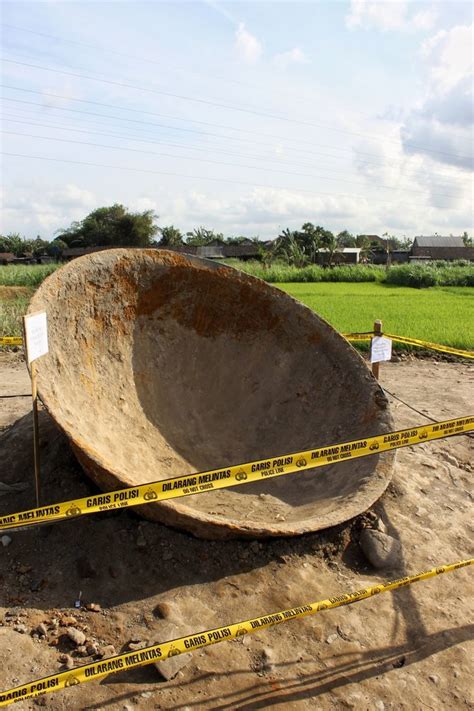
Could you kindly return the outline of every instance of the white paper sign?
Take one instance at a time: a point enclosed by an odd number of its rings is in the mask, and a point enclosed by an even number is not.
[[[381,336],[373,336],[371,344],[371,363],[381,362],[382,361],[390,361],[392,356],[392,340],[388,338]]]
[[[35,314],[27,315],[24,319],[27,357],[29,363],[46,354],[49,350],[48,345],[47,318],[46,312],[40,312]]]

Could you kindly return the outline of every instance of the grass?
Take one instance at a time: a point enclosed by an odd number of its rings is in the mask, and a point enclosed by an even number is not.
[[[42,265],[38,264],[32,265],[14,265],[0,266],[0,286],[14,286],[37,287],[46,277],[57,269],[60,265],[55,263]]]
[[[420,289],[381,283],[386,271],[378,267],[355,267],[341,266],[328,271],[316,266],[307,267],[302,270],[278,264],[265,272],[267,277],[288,276],[288,270],[293,278],[305,270],[307,276],[322,271],[325,278],[348,275],[358,281],[342,282],[307,282],[278,283],[277,286],[303,302],[332,324],[339,332],[370,331],[376,318],[382,319],[386,332],[407,336],[469,350],[474,350],[474,291],[472,287],[442,286]],[[58,264],[43,265],[0,266],[0,335],[21,336],[21,320],[33,292],[45,277],[56,269]],[[260,263],[238,263],[250,272],[264,271]],[[359,282],[358,278],[374,276],[375,280]],[[440,264],[440,268],[451,269]]]
[[[469,287],[436,287],[422,290],[376,283],[284,283],[277,286],[305,304],[325,319],[340,332],[368,331],[372,329],[374,320],[382,319],[384,331],[398,335],[411,337],[468,350],[474,350],[474,290]]]
[[[22,336],[22,317],[26,312],[30,298],[36,289],[46,277],[57,269],[61,265],[55,263],[42,265],[14,265],[0,266],[0,336]]]
[[[10,287],[0,286],[0,336],[22,336],[22,317],[26,312],[30,298],[35,288],[21,287]]]
[[[314,264],[303,267],[292,266],[282,262],[275,261],[268,267],[264,267],[261,262],[251,260],[246,262],[236,259],[227,259],[224,263],[270,283],[283,283],[300,282],[309,283],[333,281],[363,282],[382,281],[385,277],[385,270],[382,266],[366,265],[359,265],[355,266],[345,265],[336,266],[329,269]]]
[[[330,268],[324,268],[318,265],[310,265],[303,267],[290,266],[278,261],[266,268],[259,262],[255,261],[243,262],[236,259],[228,259],[226,263],[247,273],[271,283],[302,283],[337,282],[384,282],[400,286],[407,286],[417,288],[425,288],[435,286],[474,286],[474,264],[459,262],[431,262],[427,264],[412,264],[396,265],[387,270],[384,266],[368,265],[341,265]]]

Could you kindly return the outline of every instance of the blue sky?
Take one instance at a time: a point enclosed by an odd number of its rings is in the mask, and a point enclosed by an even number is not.
[[[274,238],[283,227],[296,228],[308,220],[335,230],[403,235],[472,232],[473,40],[470,2],[382,2],[371,0],[344,2],[67,2],[16,2],[2,2],[2,143],[3,157],[2,232],[18,231],[27,236],[54,237],[55,232],[99,206],[119,202],[134,210],[155,209],[160,225],[174,224],[184,231],[203,225],[229,234]]]

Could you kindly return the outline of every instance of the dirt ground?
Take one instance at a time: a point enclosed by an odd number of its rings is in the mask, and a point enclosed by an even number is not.
[[[140,519],[132,510],[96,515],[45,527],[11,533],[9,546],[0,546],[0,690],[61,670],[66,653],[78,664],[94,660],[94,651],[110,644],[119,653],[130,644],[162,642],[166,623],[173,622],[182,635],[320,599],[472,556],[472,505],[473,439],[463,436],[399,450],[393,482],[373,509],[403,546],[403,565],[387,571],[374,570],[366,561],[357,543],[363,517],[318,534],[259,542],[233,540],[210,542]],[[171,681],[164,681],[153,664],[16,705],[19,711],[43,706],[52,710],[89,709],[109,711],[139,709],[352,709],[356,711],[474,709],[471,659],[474,652],[472,614],[473,570],[469,568],[358,603],[194,652],[191,661]],[[407,359],[381,366],[381,385],[435,419],[443,419],[470,414],[474,395],[474,368],[469,365]],[[27,486],[20,492],[0,495],[0,512],[4,514],[34,505],[30,401],[26,398],[0,399],[0,482]],[[96,491],[80,470],[65,440],[45,413],[41,413],[42,498],[44,503],[81,497]],[[0,355],[0,395],[29,393],[29,377],[19,354],[4,353]],[[423,417],[390,397],[397,428],[421,424]],[[87,639],[79,654],[66,633],[69,625],[85,632]],[[40,636],[35,631],[40,622],[46,626]],[[96,611],[85,608],[91,602],[101,607]],[[73,608],[80,597],[82,608]]]

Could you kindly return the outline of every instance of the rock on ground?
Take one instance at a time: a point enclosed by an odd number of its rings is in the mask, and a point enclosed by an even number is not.
[[[160,674],[166,681],[174,678],[180,670],[189,664],[192,658],[192,653],[182,653],[170,657],[166,660],[155,663],[156,668]],[[180,637],[184,633],[176,625],[170,622],[166,622],[159,625],[159,629],[160,641],[166,641]]]
[[[372,565],[377,568],[395,567],[400,564],[401,560],[402,549],[400,543],[394,538],[380,531],[371,529],[364,529],[361,533],[359,543],[364,554]]]

